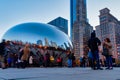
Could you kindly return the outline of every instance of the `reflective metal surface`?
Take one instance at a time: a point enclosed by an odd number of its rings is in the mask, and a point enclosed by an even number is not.
[[[30,23],[25,23],[17,25],[8,30],[3,36],[2,38],[8,40],[20,40],[24,42],[27,42],[40,44],[44,46],[44,45],[51,46],[60,46],[65,48],[66,46],[68,47],[72,47],[71,41],[70,40],[67,35],[63,32],[59,30],[55,27],[51,25],[39,23],[35,23],[34,22]]]

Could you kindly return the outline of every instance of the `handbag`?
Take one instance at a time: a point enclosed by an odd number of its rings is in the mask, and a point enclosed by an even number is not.
[[[103,47],[103,50],[102,55],[107,56],[108,56],[109,52],[109,50],[107,48]]]

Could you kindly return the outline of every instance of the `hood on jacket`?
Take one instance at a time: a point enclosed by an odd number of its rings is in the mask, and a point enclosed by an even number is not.
[[[94,30],[91,34],[91,38],[95,38],[96,36],[96,34]]]

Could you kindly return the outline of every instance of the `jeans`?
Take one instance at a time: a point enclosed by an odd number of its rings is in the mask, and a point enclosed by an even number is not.
[[[68,67],[72,67],[72,59],[68,59]]]
[[[113,67],[112,64],[112,56],[108,55],[110,56],[106,56],[106,63],[108,68]]]
[[[92,51],[93,59],[93,67],[92,65],[93,68],[97,67],[99,69],[100,68],[100,64],[99,55],[99,51],[97,50],[93,52]],[[95,63],[96,61],[96,65]]]

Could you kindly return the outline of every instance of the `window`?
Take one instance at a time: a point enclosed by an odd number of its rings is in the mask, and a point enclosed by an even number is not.
[[[101,18],[100,16],[100,21],[105,21],[106,20],[106,16],[102,16]]]

